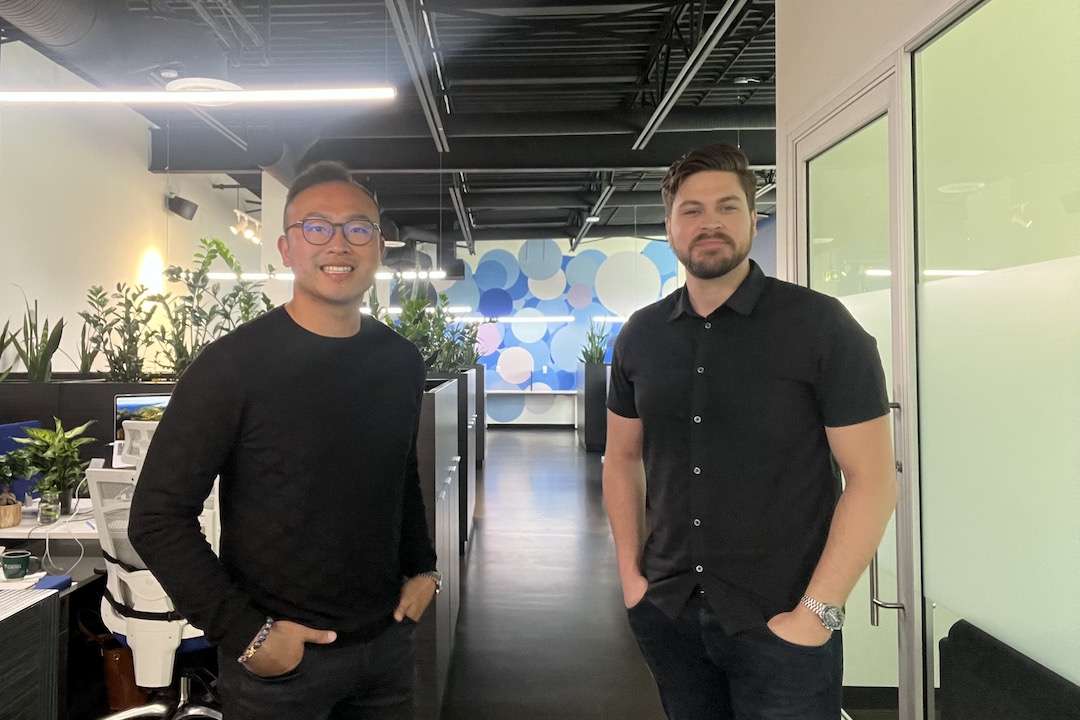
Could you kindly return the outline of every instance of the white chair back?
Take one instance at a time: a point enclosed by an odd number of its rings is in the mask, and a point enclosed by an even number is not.
[[[136,484],[136,471],[131,469],[91,469],[86,473],[102,550],[108,555],[106,565],[106,595],[102,601],[101,612],[104,623],[109,630],[126,638],[133,655],[137,685],[151,688],[171,685],[175,653],[182,640],[201,636],[203,632],[175,614],[174,605],[132,546],[127,536],[130,507]],[[157,614],[159,618],[141,617],[125,614],[132,611],[136,614]]]
[[[120,457],[122,463],[136,467],[136,476],[141,469],[148,448],[159,423],[156,421],[124,420],[122,424],[124,435],[123,446]]]

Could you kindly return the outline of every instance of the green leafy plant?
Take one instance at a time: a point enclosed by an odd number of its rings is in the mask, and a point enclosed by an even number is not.
[[[38,302],[35,300],[32,310],[24,295],[26,310],[22,325],[21,335],[12,334],[11,341],[19,358],[26,370],[28,382],[49,382],[52,374],[52,358],[58,350],[64,327],[63,319],[58,320],[50,332],[49,319],[45,319],[43,325],[39,325]]]
[[[478,359],[477,340],[478,326],[474,323],[464,323],[453,317],[449,310],[449,298],[444,294],[440,294],[435,304],[415,289],[408,291],[398,282],[396,289],[401,305],[401,313],[396,319],[384,313],[376,300],[370,302],[373,314],[417,346],[429,371],[452,372],[476,363]]]
[[[93,347],[105,357],[108,364],[107,379],[118,382],[136,382],[145,379],[144,358],[154,343],[155,334],[149,325],[159,305],[149,301],[148,289],[141,285],[130,287],[123,283],[117,283],[115,292],[107,294],[100,285],[89,288],[87,300],[92,310],[79,313],[93,332]]]
[[[17,480],[29,477],[31,474],[30,466],[27,460],[25,449],[20,448],[0,455],[0,485],[9,485]]]
[[[80,333],[78,346],[79,362],[78,361],[79,372],[85,374],[92,372],[94,362],[99,354],[99,350],[94,340],[91,327],[84,321]]]
[[[0,331],[0,358],[10,345],[14,339],[14,335],[8,333],[9,325],[9,320]],[[10,374],[12,368],[10,366],[8,369],[0,371],[0,383]]]
[[[160,345],[160,353],[164,360],[162,364],[170,375],[179,377],[207,344],[273,308],[273,304],[262,290],[263,280],[243,280],[241,265],[224,242],[216,238],[202,238],[194,256],[194,264],[189,270],[175,265],[166,269],[165,276],[170,283],[183,283],[183,293],[178,295],[162,294],[150,297],[163,310],[165,323],[154,332],[154,338]],[[211,283],[209,276],[211,266],[219,258],[236,277],[236,281],[224,291],[221,283]],[[271,276],[275,271],[273,266],[267,266],[266,273]]]
[[[599,323],[594,320],[590,320],[590,325],[585,342],[581,349],[579,360],[584,363],[604,363],[607,350],[607,342],[610,336],[610,332],[605,329],[603,323]]]
[[[41,491],[54,490],[61,493],[76,488],[83,479],[84,471],[90,462],[81,460],[79,447],[94,442],[94,438],[82,435],[93,421],[88,422],[78,427],[65,431],[60,420],[55,418],[55,429],[41,428],[25,428],[26,437],[13,439],[23,445],[23,457],[30,473],[41,473],[36,483],[36,488]]]

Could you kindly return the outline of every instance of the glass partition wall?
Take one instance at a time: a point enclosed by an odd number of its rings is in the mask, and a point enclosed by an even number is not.
[[[923,585],[933,644],[933,667],[939,668],[939,640],[962,618],[1074,683],[1080,683],[1080,93],[1080,5],[1074,0],[1040,0],[1037,12],[1027,0],[989,0],[914,54],[918,363]]]

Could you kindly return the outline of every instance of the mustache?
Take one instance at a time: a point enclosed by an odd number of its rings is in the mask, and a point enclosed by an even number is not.
[[[694,245],[701,241],[719,239],[727,242],[730,244],[734,244],[734,240],[727,234],[720,232],[704,232],[694,238]]]

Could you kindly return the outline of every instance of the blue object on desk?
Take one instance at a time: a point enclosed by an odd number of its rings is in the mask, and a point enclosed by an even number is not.
[[[34,589],[47,590],[52,589],[59,590],[63,590],[71,586],[72,582],[71,576],[63,575],[46,575],[35,584]]]

